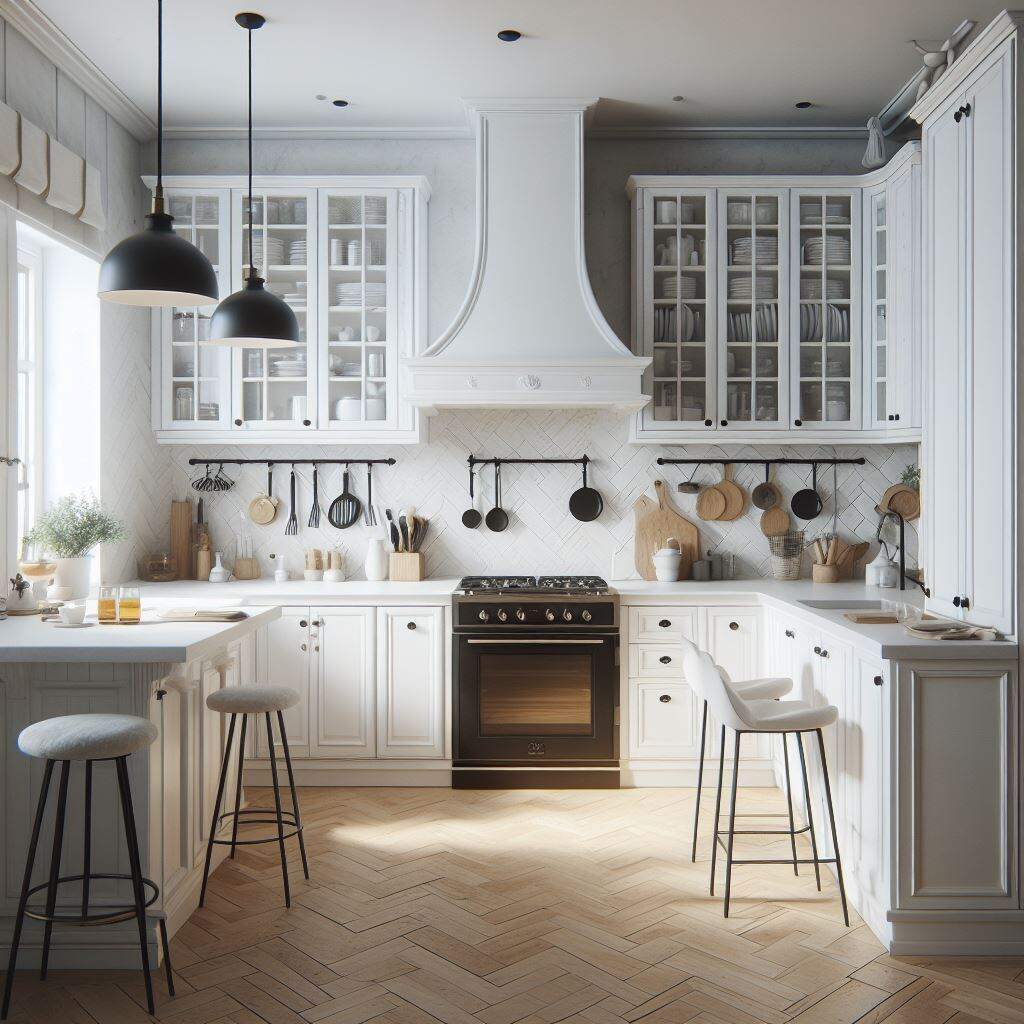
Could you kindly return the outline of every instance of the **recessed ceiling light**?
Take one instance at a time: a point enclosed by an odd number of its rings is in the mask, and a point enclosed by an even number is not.
[[[804,100],[798,102],[794,104],[797,109],[807,109],[813,106],[811,101]]]
[[[676,95],[672,97],[673,101],[677,102],[681,102],[685,100],[685,97],[682,95]]]
[[[513,42],[519,40],[523,34],[517,30],[509,29],[503,29],[498,32],[497,35],[500,40],[506,42]]]
[[[315,99],[319,101],[323,101],[327,98],[325,94],[316,94]]]
[[[332,102],[333,105],[337,107],[346,107],[349,105],[349,101],[342,99],[334,99]]]

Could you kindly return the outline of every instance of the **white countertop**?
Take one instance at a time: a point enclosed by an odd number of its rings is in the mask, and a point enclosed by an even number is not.
[[[100,626],[95,623],[95,607],[91,603],[92,625],[81,628],[62,628],[37,616],[9,616],[0,623],[0,664],[13,662],[184,663],[221,650],[228,643],[246,635],[280,616],[280,607],[275,606],[249,609],[247,619],[234,622],[176,622],[158,621],[154,610],[144,610],[142,623],[134,626]],[[230,607],[223,601],[218,607]]]
[[[280,583],[266,579],[213,583],[198,581],[178,581],[170,583],[139,583],[144,605],[155,601],[162,605],[185,604],[207,607],[249,606],[279,603],[285,605],[349,604],[370,605],[420,604],[447,605],[459,581],[455,578],[410,582],[353,580],[339,583],[311,582],[296,580]]]

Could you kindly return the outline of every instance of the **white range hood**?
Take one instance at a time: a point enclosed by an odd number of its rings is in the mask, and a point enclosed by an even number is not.
[[[586,271],[583,219],[583,159],[584,117],[593,99],[489,99],[467,101],[477,140],[477,234],[475,260],[468,295],[450,328],[420,356],[406,360],[402,371],[404,399],[427,412],[454,407],[611,408],[631,413],[650,401],[641,391],[642,374],[651,359],[634,356],[607,324],[595,301]]]

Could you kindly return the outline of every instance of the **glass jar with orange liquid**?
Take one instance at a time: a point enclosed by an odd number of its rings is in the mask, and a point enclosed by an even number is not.
[[[137,586],[123,586],[119,588],[117,605],[118,623],[137,623],[141,621],[141,592]]]
[[[117,588],[110,586],[100,586],[98,590],[97,609],[97,617],[100,624],[117,622]]]

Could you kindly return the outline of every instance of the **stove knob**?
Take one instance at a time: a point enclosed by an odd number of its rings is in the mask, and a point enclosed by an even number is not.
[[[554,611],[550,609],[545,609],[544,614],[546,621],[550,622],[554,622],[556,618],[556,615]]]
[[[504,609],[499,609],[497,612],[497,617],[500,622],[505,623],[508,621],[508,612]]]
[[[520,622],[526,622],[526,613],[524,609],[520,608],[515,611],[515,615],[516,619]]]
[[[573,617],[570,609],[567,608],[562,611],[562,617],[565,622],[571,622]]]
[[[485,623],[489,621],[490,615],[488,611],[484,609],[480,611],[478,617],[480,621]]]
[[[581,612],[581,618],[583,622],[588,623],[592,621],[592,615],[590,611],[586,609]]]

